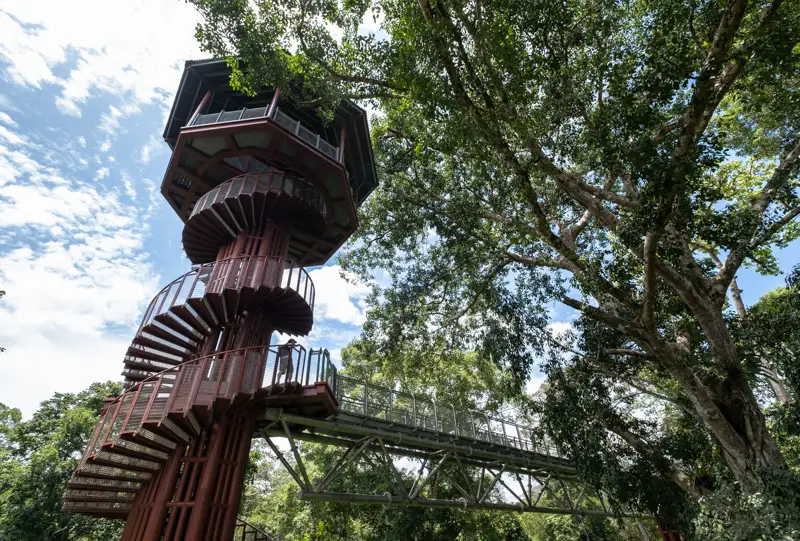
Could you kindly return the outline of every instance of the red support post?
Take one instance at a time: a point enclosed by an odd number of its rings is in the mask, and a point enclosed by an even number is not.
[[[276,86],[267,114],[268,118],[273,118],[276,109],[280,94],[280,89]]]
[[[222,449],[228,428],[227,423],[214,423],[211,428],[208,445],[206,449],[205,463],[194,496],[191,516],[190,516],[185,539],[190,540],[199,540],[204,538],[207,518],[210,511],[210,507]]]
[[[343,124],[340,131],[339,146],[339,153],[338,158],[339,162],[344,163],[345,151],[345,147],[346,137],[347,133],[346,124]]]
[[[205,110],[210,102],[214,92],[210,89],[206,91],[206,92],[200,103],[198,105],[189,121],[187,123],[188,126],[191,126],[199,115]]]

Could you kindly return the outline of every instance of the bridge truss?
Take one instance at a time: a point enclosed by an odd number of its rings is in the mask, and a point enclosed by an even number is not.
[[[338,412],[325,419],[304,416],[278,409],[266,409],[259,420],[257,435],[261,435],[298,485],[300,500],[346,503],[480,509],[613,517],[648,518],[644,515],[612,505],[606,496],[578,480],[573,463],[562,456],[552,444],[535,437],[531,428],[480,414],[444,407],[431,400],[356,381],[337,374],[332,384],[339,403]],[[312,476],[304,458],[307,447],[302,442],[341,448],[338,458],[322,473],[317,462]],[[355,467],[377,481],[369,492],[342,492],[329,489],[352,472]],[[288,446],[275,441],[285,438]]]

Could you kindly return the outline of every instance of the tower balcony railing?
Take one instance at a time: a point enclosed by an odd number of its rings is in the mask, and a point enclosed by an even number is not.
[[[323,217],[327,218],[327,208],[323,197],[314,186],[302,178],[288,174],[278,169],[271,169],[265,172],[250,173],[235,177],[223,183],[201,196],[193,208],[189,218],[228,198],[234,198],[244,195],[274,193],[283,193],[301,200],[309,204],[320,212]]]
[[[184,305],[191,299],[201,299],[210,294],[219,294],[226,290],[248,288],[257,289],[261,287],[291,289],[301,296],[313,311],[315,299],[315,290],[313,282],[305,269],[293,266],[291,262],[275,256],[238,256],[196,266],[191,270],[173,281],[162,289],[150,303],[141,322],[138,333],[158,316],[167,313],[172,307]]]
[[[82,462],[103,452],[102,445],[113,444],[134,451],[151,453],[154,460],[166,459],[164,454],[119,437],[123,434],[136,432],[147,427],[147,423],[161,423],[170,415],[188,415],[193,408],[211,408],[221,399],[231,403],[239,396],[250,397],[259,390],[275,386],[306,385],[326,381],[335,391],[338,373],[326,350],[313,350],[310,355],[302,345],[256,346],[223,351],[193,358],[142,380],[124,392],[105,407],[86,448]],[[148,468],[140,462],[129,464],[119,464]],[[154,433],[147,431],[149,439],[159,438]]]
[[[228,111],[221,111],[217,113],[197,115],[188,126],[195,126],[227,123],[262,118],[270,118],[307,143],[326,154],[335,160],[339,161],[339,148],[331,144],[320,135],[302,125],[302,123],[279,109],[277,106],[269,117],[269,107],[248,108],[246,107],[238,110]]]
[[[523,425],[507,420],[489,416],[483,413],[453,407],[424,396],[394,390],[390,388],[368,383],[347,376],[337,375],[336,395],[341,411],[352,413],[365,417],[377,419],[399,425],[403,425],[415,430],[426,430],[455,437],[534,452],[553,457],[563,457],[557,447],[546,437],[537,437],[531,425]]]

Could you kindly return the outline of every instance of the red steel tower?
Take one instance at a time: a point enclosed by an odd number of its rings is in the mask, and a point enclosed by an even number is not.
[[[301,107],[286,92],[300,93],[299,86],[289,90],[265,89],[253,97],[230,89],[230,71],[222,60],[188,61],[163,135],[173,152],[160,191],[185,224],[182,237],[185,252],[194,267],[168,285],[151,302],[124,359],[125,393],[107,400],[88,445],[64,494],[64,511],[96,516],[127,519],[122,540],[228,540],[232,537],[255,420],[265,407],[279,407],[307,415],[327,416],[337,408],[335,396],[328,383],[335,371],[324,349],[306,351],[301,345],[269,345],[274,331],[297,336],[308,335],[313,323],[314,287],[304,267],[324,264],[357,228],[356,209],[377,184],[365,111],[345,100],[337,108],[332,122],[322,122],[312,109]]]

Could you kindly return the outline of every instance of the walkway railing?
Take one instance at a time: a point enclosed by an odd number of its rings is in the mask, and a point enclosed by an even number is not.
[[[327,208],[323,197],[313,185],[301,178],[277,169],[272,169],[266,172],[256,173],[250,173],[235,177],[219,185],[202,196],[193,207],[190,218],[209,208],[214,204],[229,198],[233,198],[243,195],[258,193],[284,193],[303,200],[318,210],[323,217],[327,217]]]
[[[279,124],[311,145],[338,161],[339,153],[338,147],[330,144],[318,134],[307,128],[302,124],[276,107],[271,117]],[[194,126],[216,124],[261,118],[268,118],[269,107],[245,108],[239,110],[229,111],[222,111],[218,113],[198,115],[189,125]]]
[[[260,287],[276,287],[295,290],[313,310],[315,298],[314,284],[305,269],[291,266],[293,264],[278,257],[266,256],[239,256],[197,266],[163,288],[150,303],[140,324],[138,332],[153,322],[154,318],[167,312],[173,307],[184,305],[189,299],[201,299],[208,294],[221,293],[226,289],[241,289],[246,287],[256,289]]]
[[[423,396],[398,391],[385,387],[367,383],[347,376],[339,375],[336,394],[340,409],[344,411],[416,429],[422,429],[452,436],[544,454],[549,456],[562,457],[561,453],[549,439],[537,437],[531,425],[526,425],[486,415],[480,412],[458,409]]]

